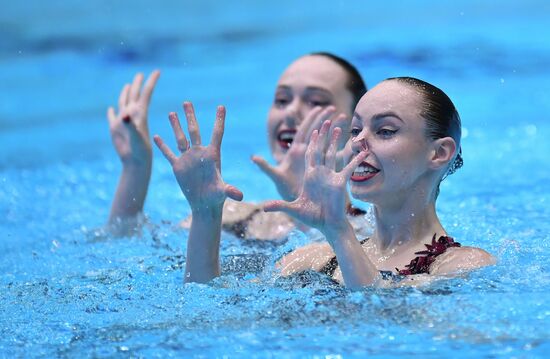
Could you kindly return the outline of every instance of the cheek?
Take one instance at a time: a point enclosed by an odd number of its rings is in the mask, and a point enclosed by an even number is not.
[[[389,141],[380,141],[374,144],[370,145],[371,150],[376,156],[381,165],[383,166],[385,171],[389,171],[404,170],[408,167],[410,154],[406,148],[402,146],[402,142],[399,140],[391,140]]]
[[[409,178],[416,176],[417,172],[425,170],[423,167],[425,163],[424,159],[425,157],[424,149],[416,143],[396,140],[392,145],[387,147],[384,157],[384,167],[388,170],[394,173],[396,179],[400,181],[405,181]]]
[[[280,126],[281,122],[279,118],[277,109],[271,108],[268,114],[267,123],[267,131],[268,139],[270,143],[276,141],[276,133],[279,126]]]
[[[277,139],[277,135],[278,129],[282,123],[281,117],[280,115],[281,111],[273,107],[272,107],[268,113],[267,124],[267,128],[268,144],[270,148],[273,159],[278,163],[283,159],[284,153],[278,143]]]

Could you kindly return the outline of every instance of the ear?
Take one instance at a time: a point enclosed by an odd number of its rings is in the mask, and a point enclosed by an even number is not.
[[[446,168],[455,155],[457,148],[455,141],[450,137],[445,137],[433,141],[432,145],[432,149],[430,161],[430,168],[437,170],[444,168]]]

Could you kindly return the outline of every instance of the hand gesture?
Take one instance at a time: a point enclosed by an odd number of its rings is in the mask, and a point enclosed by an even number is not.
[[[142,90],[143,74],[139,73],[135,76],[132,84],[126,84],[119,95],[118,113],[116,113],[113,107],[109,107],[107,114],[109,122],[111,135],[114,146],[124,166],[125,165],[151,165],[152,153],[147,119],[150,100],[156,83],[160,75],[160,71],[156,70],[150,74]]]
[[[222,205],[227,197],[240,201],[243,196],[242,192],[235,187],[224,183],[221,174],[220,148],[224,131],[225,109],[222,105],[218,107],[213,131],[210,144],[206,146],[201,146],[201,138],[193,107],[190,102],[184,102],[184,109],[187,121],[189,135],[191,146],[182,130],[177,113],[170,113],[169,118],[181,156],[176,156],[158,135],[153,136],[155,143],[172,166],[177,181],[183,193],[187,199],[193,211]]]
[[[280,164],[272,167],[266,160],[259,156],[253,156],[252,161],[258,165],[262,171],[268,175],[275,184],[279,193],[284,200],[288,201],[292,201],[297,197],[302,186],[306,164],[305,163],[305,155],[308,145],[307,141],[311,136],[314,130],[319,129],[322,123],[335,115],[335,107],[331,106],[324,108],[317,106],[310,111],[298,128],[297,132],[289,149]],[[346,121],[345,115],[341,114],[332,123],[334,127],[339,126]]]
[[[336,230],[347,224],[346,209],[345,210],[347,188],[346,184],[355,169],[368,155],[368,149],[364,150],[352,159],[341,171],[337,173],[337,155],[338,139],[341,134],[341,128],[335,127],[332,131],[330,142],[328,134],[331,126],[331,121],[325,121],[319,131],[314,130],[305,155],[305,171],[304,180],[300,195],[293,202],[279,201],[268,201],[264,206],[264,211],[282,211],[317,229],[326,234],[327,231]]]

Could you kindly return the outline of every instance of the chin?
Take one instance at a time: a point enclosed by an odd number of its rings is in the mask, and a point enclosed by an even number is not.
[[[376,194],[372,189],[368,189],[360,186],[361,185],[355,185],[352,183],[350,187],[350,192],[353,198],[361,201],[366,202],[372,203],[375,199],[376,198]]]
[[[354,191],[353,189],[350,191],[353,198],[365,202],[371,202],[372,198],[372,196],[368,194],[370,193],[366,193],[363,191]]]
[[[281,162],[284,157],[285,153],[280,149],[278,148],[274,148],[276,149],[272,149],[271,153],[272,157],[278,165]]]

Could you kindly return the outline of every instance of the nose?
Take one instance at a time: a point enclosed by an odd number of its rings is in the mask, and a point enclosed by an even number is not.
[[[360,134],[355,137],[351,139],[352,146],[352,150],[354,153],[358,153],[363,151],[369,148],[368,143],[366,139],[366,137],[362,131]]]
[[[288,127],[293,128],[298,126],[302,122],[305,117],[305,107],[299,99],[294,99],[285,109],[285,122]]]

